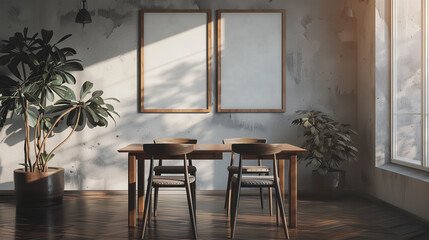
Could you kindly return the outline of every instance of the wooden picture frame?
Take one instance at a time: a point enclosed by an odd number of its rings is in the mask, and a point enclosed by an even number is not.
[[[206,113],[211,111],[211,10],[140,10],[140,112],[151,113],[171,112],[184,113],[188,112],[199,113]]]
[[[217,10],[217,82],[218,86],[217,107],[217,112],[286,112],[286,58],[285,27],[286,21],[285,10]]]

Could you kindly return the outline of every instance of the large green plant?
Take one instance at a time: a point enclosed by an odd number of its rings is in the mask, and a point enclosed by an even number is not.
[[[59,47],[60,43],[69,38],[71,34],[67,35],[52,44],[53,31],[41,30],[41,34],[28,35],[28,29],[26,28],[21,32],[17,32],[7,40],[2,40],[0,46],[0,65],[7,66],[8,74],[0,76],[0,130],[4,125],[8,116],[12,118],[14,114],[22,116],[25,136],[24,146],[25,170],[33,172],[40,171],[48,171],[48,161],[54,156],[54,152],[68,140],[78,126],[89,124],[93,126],[108,126],[108,118],[114,119],[112,114],[118,115],[111,104],[106,103],[102,97],[103,91],[98,90],[89,95],[94,84],[88,81],[83,84],[80,90],[79,100],[73,90],[66,85],[75,85],[77,79],[68,71],[76,71],[83,70],[80,60],[71,58],[77,52],[71,47]],[[47,147],[47,139],[52,136],[52,132],[62,119],[66,120],[66,124],[71,127],[69,135],[59,144],[49,151]],[[34,151],[34,161],[30,156],[32,147]],[[109,100],[118,101],[115,97]],[[33,142],[31,147],[31,138]]]
[[[292,124],[302,127],[304,131],[303,133],[306,140],[305,141],[303,146],[307,151],[301,160],[308,162],[306,166],[313,165],[321,175],[326,175],[328,171],[337,170],[342,163],[355,160],[357,157],[358,149],[353,146],[352,135],[358,135],[355,131],[351,129],[349,125],[340,123],[335,121],[328,116],[319,111],[296,111],[297,115],[302,117],[293,120]]]

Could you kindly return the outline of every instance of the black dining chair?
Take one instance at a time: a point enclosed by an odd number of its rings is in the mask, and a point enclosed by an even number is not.
[[[267,144],[255,143],[253,144],[232,144],[232,150],[237,153],[240,154],[238,176],[233,176],[231,181],[232,185],[232,194],[230,224],[231,230],[231,239],[234,238],[239,207],[240,193],[242,187],[273,187],[275,190],[278,207],[276,208],[279,212],[282,220],[285,236],[288,240],[289,237],[283,202],[279,184],[278,168],[277,163],[276,154],[281,152],[281,146],[274,144]],[[272,158],[273,164],[273,174],[269,176],[243,176],[243,155],[252,156],[256,156],[259,158],[268,157]]]
[[[165,174],[184,174],[184,167],[182,166],[163,165],[163,160],[159,158],[158,162],[158,166],[155,166],[154,169],[155,175],[158,176]],[[183,144],[196,144],[198,139],[188,138],[157,138],[152,141],[156,144],[166,143]],[[192,175],[195,179],[195,184],[191,184],[191,188],[193,200],[194,211],[196,211],[196,174],[197,168],[192,164],[192,160],[188,159],[189,163],[188,170],[190,175]],[[154,197],[153,216],[157,216],[158,195],[159,191],[159,187],[154,187]]]
[[[144,239],[146,227],[148,223],[148,219],[150,215],[150,208],[153,188],[168,187],[183,187],[186,189],[186,193],[190,218],[193,232],[195,239],[197,238],[197,234],[196,215],[194,210],[191,186],[195,184],[195,177],[189,174],[189,166],[187,156],[190,153],[194,150],[194,145],[190,144],[144,144],[143,148],[145,152],[151,155],[148,181],[144,209],[141,231],[141,239]],[[168,159],[168,156],[178,158],[176,157],[183,158],[183,167],[184,171],[183,176],[166,176],[154,175],[153,172],[154,159]]]

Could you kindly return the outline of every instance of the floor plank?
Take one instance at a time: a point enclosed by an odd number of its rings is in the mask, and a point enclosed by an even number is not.
[[[53,207],[25,209],[16,207],[13,197],[0,196],[0,239],[136,239],[139,235],[139,228],[127,228],[127,192],[91,191],[89,192],[67,192],[62,205]],[[355,196],[334,200],[299,199],[298,204],[298,229],[290,229],[290,235],[292,239],[423,239],[429,239],[429,226],[421,222],[391,208]],[[148,230],[146,234],[147,239],[192,239],[192,232],[186,202],[185,194],[167,194],[160,192],[158,216],[152,220],[152,225]],[[284,239],[282,228],[276,226],[275,218],[268,215],[267,197],[264,210],[259,208],[259,197],[255,195],[243,194],[241,199],[235,239]],[[224,195],[212,194],[206,192],[197,196],[197,219],[199,239],[227,239],[229,235],[229,223],[223,208]]]

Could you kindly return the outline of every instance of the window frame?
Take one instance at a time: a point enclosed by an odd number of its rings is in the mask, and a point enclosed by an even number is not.
[[[429,90],[428,88],[429,84],[428,74],[429,58],[428,50],[429,50],[427,41],[428,39],[429,26],[427,22],[428,18],[428,5],[425,0],[420,0],[422,12],[421,13],[421,27],[422,31],[421,38],[422,49],[421,60],[421,113],[419,113],[421,118],[421,148],[420,165],[411,163],[410,159],[397,156],[396,145],[396,131],[395,133],[396,125],[396,94],[397,78],[396,73],[397,69],[396,60],[396,24],[397,0],[393,0],[391,7],[391,29],[390,33],[391,45],[390,68],[391,76],[391,98],[390,102],[391,108],[391,129],[391,163],[405,166],[426,171],[429,171],[429,161],[428,157],[429,145],[428,139],[429,103]]]

